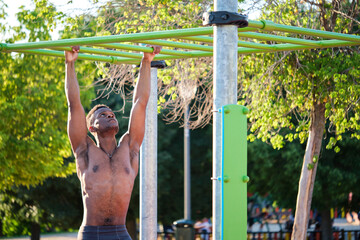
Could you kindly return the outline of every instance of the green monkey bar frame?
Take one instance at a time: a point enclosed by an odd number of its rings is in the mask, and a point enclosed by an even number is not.
[[[0,52],[14,52],[43,55],[58,57],[64,57],[63,50],[71,50],[71,46],[80,45],[80,53],[78,59],[106,62],[116,64],[139,64],[142,57],[141,52],[152,52],[152,48],[143,46],[141,44],[150,44],[164,46],[160,54],[156,56],[154,60],[165,60],[191,58],[205,57],[209,57],[213,55],[213,47],[209,45],[213,44],[213,38],[208,36],[213,34],[213,27],[202,27],[195,28],[128,34],[94,37],[90,37],[49,41],[32,42],[15,44],[0,43]],[[238,40],[238,54],[245,54],[301,50],[320,48],[328,48],[360,45],[360,36],[330,32],[277,24],[270,21],[255,21],[249,20],[248,27],[238,29],[238,37],[257,40],[254,42]],[[315,40],[310,40],[302,38],[289,37],[263,33],[264,32],[276,32],[291,33],[309,37]],[[271,44],[259,43],[262,41],[271,41]]]

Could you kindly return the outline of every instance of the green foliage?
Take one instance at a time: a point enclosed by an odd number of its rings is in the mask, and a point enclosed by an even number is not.
[[[358,154],[360,148],[357,139],[350,138],[350,134],[344,134],[342,141],[337,143],[340,149],[336,154],[333,150],[324,149],[321,153],[321,161],[319,161],[319,165],[317,171],[317,179],[314,186],[314,194],[313,198],[314,206],[321,209],[328,209],[332,207],[343,207],[346,209],[353,210],[357,212],[360,210],[360,190],[358,187],[360,183],[359,173],[360,165]],[[353,199],[352,203],[348,203],[348,195],[351,191],[353,194]]]
[[[277,151],[272,148],[271,145],[264,143],[260,140],[256,140],[248,144],[248,174],[250,178],[248,185],[248,191],[252,193],[258,193],[263,196],[269,194],[272,196],[273,200],[277,202],[279,206],[287,208],[294,208],[296,201],[298,182],[300,171],[302,165],[303,151],[304,150],[302,145],[298,144],[298,140],[296,140],[292,143],[286,144],[281,151]]]
[[[0,174],[0,184],[2,188],[10,187],[14,184],[27,186],[40,183],[46,178],[54,176],[63,177],[75,171],[74,162],[64,164],[63,158],[71,156],[71,152],[66,132],[67,109],[63,82],[65,70],[63,60],[40,56],[2,53],[0,59],[2,66],[8,66],[1,70],[0,104],[2,105],[0,112],[1,119],[0,124],[0,166],[3,170]],[[17,15],[21,27],[16,27],[13,32],[13,36],[6,41],[11,42],[26,38],[30,41],[50,39],[49,30],[56,25],[56,20],[63,15],[56,12],[54,8],[45,1],[35,1],[36,5],[35,10],[25,10],[23,6]],[[88,98],[89,94],[82,94]],[[86,72],[84,68],[81,72]]]
[[[328,132],[335,132],[334,138],[327,144],[327,148],[334,148],[345,132],[352,131],[355,138],[360,139],[359,131],[360,129],[358,113],[360,109],[358,102],[360,98],[360,88],[358,80],[360,76],[360,59],[357,48],[348,47],[319,50],[311,50],[281,53],[270,53],[259,56],[255,55],[244,58],[243,66],[240,70],[240,76],[243,92],[241,103],[247,104],[251,110],[249,117],[251,124],[251,133],[248,139],[252,141],[257,138],[272,144],[274,148],[281,149],[286,141],[291,142],[298,138],[302,144],[308,138],[308,132],[311,122],[310,115],[314,104],[322,104],[326,106],[325,116],[329,124]],[[319,16],[319,12],[294,0],[278,1],[278,2],[266,8],[264,18],[285,24],[315,28],[321,28],[318,21],[311,21]],[[346,20],[338,18],[337,25],[332,30],[337,31],[348,24]],[[300,14],[294,14],[295,10]],[[335,151],[340,150],[335,147]]]
[[[16,14],[20,24],[19,28],[16,28],[16,32],[19,33],[24,32],[19,36],[25,37],[30,42],[38,40],[51,40],[50,33],[56,28],[57,24],[64,16],[64,14],[56,11],[55,7],[51,4],[49,4],[47,0],[34,0],[35,5],[35,9],[31,10],[25,9],[25,7],[21,5],[21,11]],[[25,29],[31,31],[24,33]],[[21,39],[16,39],[17,41]]]
[[[59,229],[67,229],[76,228],[81,224],[82,216],[82,207],[80,185],[76,173],[66,178],[47,178],[44,183],[36,187],[14,187],[0,193],[1,204],[0,209],[3,227],[2,231],[5,236],[24,235],[30,235],[31,227],[33,223],[39,224],[44,232]]]
[[[75,170],[74,160],[71,156],[71,150],[66,131],[67,115],[67,105],[64,90],[64,73],[65,69],[63,59],[56,59],[42,56],[0,53],[0,61],[3,67],[0,76],[0,103],[2,107],[0,111],[0,167],[3,169],[0,174],[1,194],[0,215],[2,219],[3,233],[9,236],[16,235],[29,234],[32,224],[39,224],[44,231],[63,229],[76,228],[80,225],[82,211],[81,198],[77,176],[73,174]],[[11,27],[6,24],[1,26],[2,33],[8,32],[11,36],[6,42],[13,42],[21,40],[35,41],[51,39],[50,32],[64,15],[58,12],[46,1],[35,1],[35,9],[29,11],[22,6],[17,15],[21,27]],[[80,85],[90,86],[95,76],[95,67],[93,63],[78,62],[77,67]],[[81,97],[85,107],[89,106],[91,101],[95,94],[86,88],[81,88]],[[2,5],[0,12],[6,13],[6,6]],[[64,179],[69,173],[71,177]],[[0,14],[4,19],[6,14]],[[38,183],[43,183],[35,187]]]
[[[66,125],[63,121],[66,117],[66,103],[64,98],[60,72],[55,68],[65,68],[58,66],[62,61],[36,56],[26,56],[5,54],[1,53],[0,58],[2,66],[8,66],[2,69],[0,102],[2,106],[1,111],[0,134],[1,166],[3,170],[0,175],[2,188],[15,184],[27,185],[36,184],[50,176],[62,176],[73,171],[73,165],[63,166],[63,158],[71,154],[68,148],[67,138],[65,133]],[[38,8],[33,11],[23,11],[18,15],[20,23],[27,26],[32,40],[48,38],[48,33],[37,33],[42,31],[42,24],[31,25],[29,16],[41,16],[41,12]],[[15,35],[8,42],[14,41],[26,36],[16,28]],[[43,22],[43,18],[39,17],[39,22]]]
[[[251,180],[249,183],[249,192],[253,193],[257,192],[262,195],[270,194],[273,200],[277,202],[279,206],[287,208],[295,208],[298,185],[303,156],[306,147],[305,144],[300,144],[299,140],[286,144],[281,151],[274,151],[270,145],[262,142],[258,139],[248,145],[248,173]],[[351,207],[356,211],[360,211],[360,192],[358,187],[360,183],[360,179],[358,175],[360,164],[358,160],[359,145],[356,139],[351,139],[349,134],[345,134],[343,141],[339,142],[340,152],[336,153],[332,150],[323,149],[321,152],[321,160],[317,169],[317,175],[314,187],[312,208],[320,210],[343,207],[347,209]],[[351,206],[348,205],[348,196],[349,192],[353,192],[354,200]],[[322,144],[327,144],[328,139]]]

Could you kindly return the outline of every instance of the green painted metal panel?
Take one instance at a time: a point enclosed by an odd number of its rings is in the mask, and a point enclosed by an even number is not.
[[[248,113],[248,109],[246,107],[238,105],[224,105],[221,112],[223,121],[223,142],[222,175],[221,179],[223,187],[222,188],[222,240],[231,240],[236,239],[243,240],[247,240],[247,183],[249,179],[247,175],[247,122],[246,113]]]

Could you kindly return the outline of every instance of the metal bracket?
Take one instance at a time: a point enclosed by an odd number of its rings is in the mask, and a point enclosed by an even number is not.
[[[243,28],[248,26],[248,17],[239,13],[223,11],[216,11],[214,12],[205,12],[203,15],[203,24],[204,26],[217,25],[236,25],[240,28]]]
[[[221,181],[222,180],[221,176],[217,177],[211,177],[210,179],[214,181]]]

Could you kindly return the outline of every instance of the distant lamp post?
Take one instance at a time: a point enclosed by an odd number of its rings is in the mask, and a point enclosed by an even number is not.
[[[190,110],[189,105],[191,101],[195,96],[197,88],[195,81],[187,80],[181,80],[179,87],[179,94],[183,99],[185,104],[184,107],[184,219],[191,220],[191,169],[190,148],[190,127],[189,129]]]

